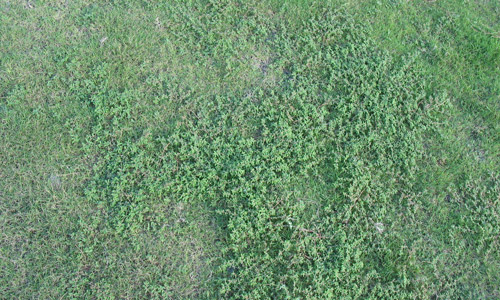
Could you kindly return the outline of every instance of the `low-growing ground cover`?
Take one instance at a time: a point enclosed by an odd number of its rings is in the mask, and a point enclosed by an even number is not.
[[[103,299],[142,298],[175,299],[491,299],[499,297],[500,259],[499,246],[500,226],[499,137],[500,5],[495,2],[419,1],[200,1],[145,1],[3,2],[0,7],[0,131],[1,263],[0,290],[1,298],[78,298]]]

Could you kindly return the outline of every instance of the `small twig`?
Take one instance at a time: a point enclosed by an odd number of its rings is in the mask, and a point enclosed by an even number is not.
[[[483,30],[477,25],[472,25],[472,27],[475,31],[488,35],[492,36],[492,37],[500,39],[500,32],[495,32],[497,33],[490,32]]]
[[[302,232],[311,233],[315,234],[317,238],[321,239],[325,238],[321,235],[322,234],[313,230],[300,227],[297,229]]]

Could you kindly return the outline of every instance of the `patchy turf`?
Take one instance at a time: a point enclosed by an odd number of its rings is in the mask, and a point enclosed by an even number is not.
[[[161,1],[154,4],[137,0],[123,4],[83,1],[4,1],[0,6],[0,298],[183,299],[492,299],[500,297],[500,127],[500,24],[500,4],[494,1],[328,1]]]

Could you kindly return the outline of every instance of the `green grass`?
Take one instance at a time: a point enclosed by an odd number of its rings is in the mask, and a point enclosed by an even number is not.
[[[130,1],[122,3],[79,0],[75,1],[3,1],[0,6],[0,298],[5,299],[370,299],[497,299],[500,295],[500,4],[496,1],[208,1]]]

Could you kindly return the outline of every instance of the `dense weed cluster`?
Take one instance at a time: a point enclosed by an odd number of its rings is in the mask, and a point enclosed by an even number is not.
[[[261,35],[272,55],[266,67],[279,75],[276,84],[269,86],[250,86],[245,91],[222,88],[211,96],[194,91],[182,99],[185,106],[175,120],[165,126],[137,126],[140,110],[133,102],[138,97],[133,90],[109,88],[106,83],[106,65],[96,66],[90,78],[76,86],[75,93],[87,89],[82,99],[92,107],[94,118],[92,134],[86,143],[90,153],[100,153],[93,168],[95,176],[85,193],[107,211],[112,228],[125,237],[137,230],[160,228],[162,219],[150,208],[155,201],[198,203],[212,208],[222,232],[223,249],[214,281],[220,297],[240,299],[277,298],[385,297],[414,297],[418,292],[411,277],[411,264],[387,269],[387,265],[394,265],[395,255],[400,261],[409,260],[392,236],[376,226],[389,226],[398,213],[405,213],[400,196],[411,187],[418,167],[416,162],[421,155],[423,134],[429,124],[431,97],[425,93],[425,85],[411,58],[396,60],[374,46],[361,27],[340,12],[325,11],[299,26],[300,35],[287,31],[286,26],[277,26],[274,32],[262,33],[257,17],[245,16],[243,28],[233,27],[235,37],[247,31],[249,37]],[[200,37],[205,48],[200,50],[220,64],[222,72],[233,67],[231,39],[221,41],[213,37],[210,29]],[[175,84],[165,79],[157,97],[167,96],[161,101],[174,101],[168,97],[175,92]],[[238,12],[215,14],[205,25],[232,24],[222,17],[242,14]],[[237,9],[228,5],[224,10]]]

